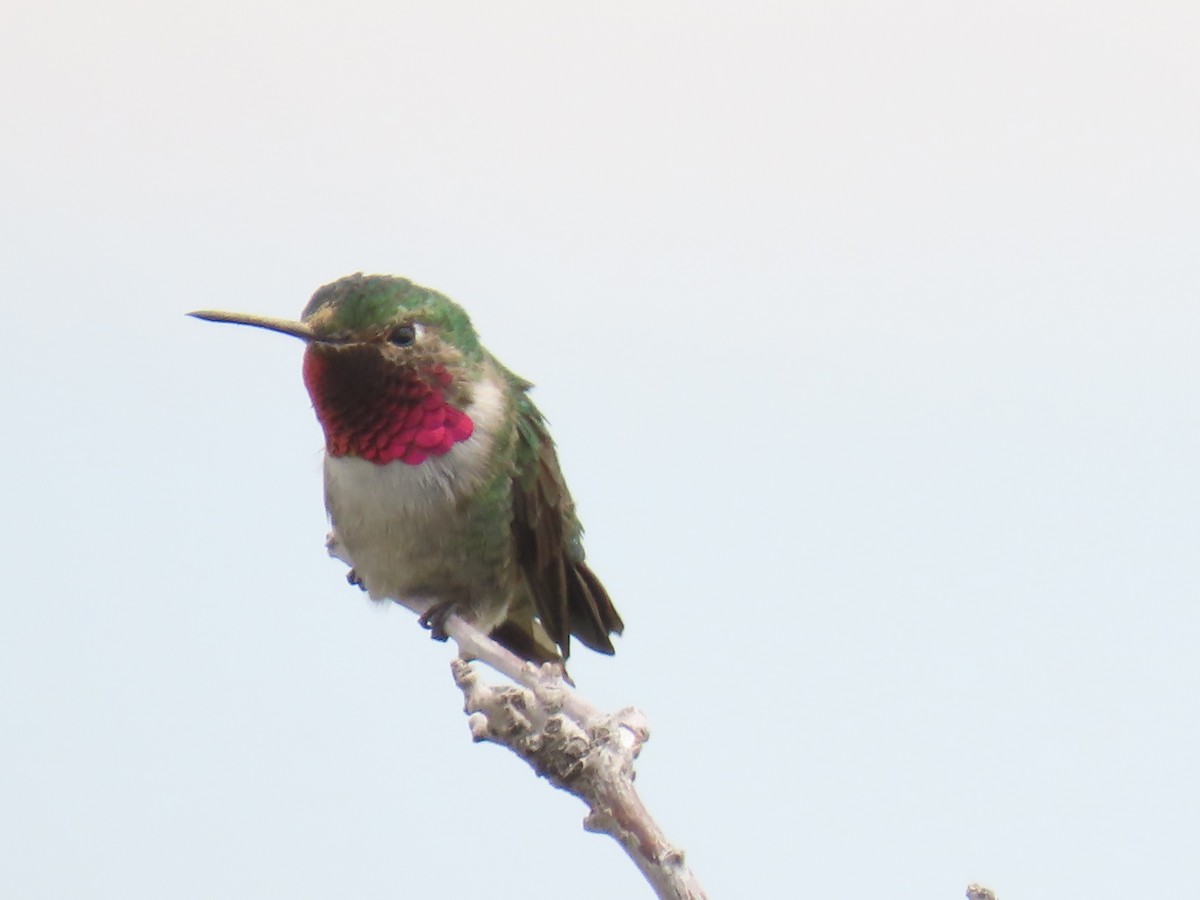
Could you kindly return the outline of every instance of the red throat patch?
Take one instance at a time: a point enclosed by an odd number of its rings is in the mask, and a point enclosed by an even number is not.
[[[310,346],[304,354],[303,377],[326,437],[326,448],[331,456],[358,456],[380,465],[398,460],[414,466],[448,452],[456,443],[466,440],[473,432],[473,422],[464,412],[448,403],[443,392],[453,379],[443,366],[434,366],[423,373],[384,364],[375,352],[333,358]]]

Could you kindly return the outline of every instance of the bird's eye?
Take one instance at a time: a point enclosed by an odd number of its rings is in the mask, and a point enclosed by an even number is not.
[[[417,337],[417,330],[415,325],[409,324],[397,326],[390,331],[387,338],[390,343],[397,346],[404,347],[412,345]]]

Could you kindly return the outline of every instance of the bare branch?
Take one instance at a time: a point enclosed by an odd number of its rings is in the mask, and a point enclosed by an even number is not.
[[[452,674],[464,697],[464,707],[473,739],[506,747],[528,763],[539,776],[582,800],[590,809],[583,823],[586,830],[610,835],[620,844],[662,900],[706,900],[706,895],[685,862],[683,851],[671,844],[643,804],[634,787],[634,763],[650,733],[643,713],[631,707],[612,714],[601,713],[564,680],[560,667],[549,664],[538,667],[518,657],[454,613],[442,623],[447,636],[455,641],[461,658],[452,661]],[[494,686],[484,681],[469,660],[479,660],[513,681],[514,685]],[[997,900],[995,893],[977,883],[967,887],[967,900]],[[431,600],[416,597],[401,604],[423,616],[433,604]]]
[[[662,900],[705,900],[706,895],[685,863],[683,851],[671,844],[642,803],[634,787],[634,762],[650,732],[643,713],[631,708],[612,714],[601,713],[564,680],[561,668],[548,663],[539,668],[510,652],[455,613],[448,615],[442,624],[447,635],[456,642],[461,658],[452,662],[453,677],[464,696],[464,706],[473,740],[493,742],[510,749],[555,786],[580,798],[588,807],[584,829],[613,836],[631,858]],[[494,686],[484,681],[469,660],[479,660],[512,680],[514,685]],[[422,616],[434,604],[430,600],[414,598],[402,604]]]
[[[473,739],[501,744],[514,752],[554,785],[580,798],[590,809],[583,823],[586,830],[609,834],[621,845],[662,900],[703,900],[706,896],[684,861],[683,851],[671,845],[640,800],[634,788],[634,762],[649,733],[643,714],[632,708],[611,715],[595,714],[580,723],[563,703],[575,692],[545,666],[540,673],[541,683],[532,686],[493,686],[483,681],[469,662],[459,659],[452,663],[454,678],[463,693]]]

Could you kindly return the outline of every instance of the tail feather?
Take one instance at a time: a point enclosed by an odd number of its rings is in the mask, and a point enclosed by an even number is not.
[[[605,589],[597,577],[584,562],[573,565],[567,593],[570,630],[584,645],[595,651],[610,655],[615,652],[609,633],[623,633],[624,625]]]
[[[509,619],[496,626],[490,633],[490,637],[517,655],[536,664],[549,663],[562,663],[562,657],[553,643],[531,619],[528,627],[513,619]]]

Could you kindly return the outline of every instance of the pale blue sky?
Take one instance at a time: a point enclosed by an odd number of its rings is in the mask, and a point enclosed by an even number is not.
[[[373,611],[323,551],[319,432],[300,381],[297,341],[183,318],[199,306],[295,316],[316,286],[355,270],[403,274],[459,299],[499,358],[535,383],[588,531],[588,553],[629,625],[614,660],[578,653],[572,671],[595,703],[643,707],[655,731],[641,762],[639,788],[713,897],[954,898],[974,879],[1011,898],[1167,896],[1191,881],[1200,834],[1199,607],[1200,402],[1200,7],[1191,2],[512,3],[9,3],[0,11],[0,256],[5,292],[5,571],[0,639],[0,896],[18,898],[436,898],[486,884],[491,897],[648,896],[614,843],[580,831],[583,810],[497,748],[471,745],[443,645],[433,645],[402,610]]]

